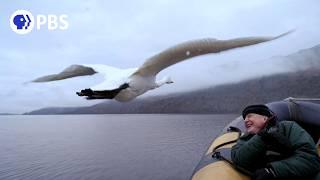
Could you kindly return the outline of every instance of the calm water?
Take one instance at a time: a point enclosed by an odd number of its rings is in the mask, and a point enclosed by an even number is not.
[[[31,180],[36,179],[54,180],[64,179],[68,180],[93,179],[123,180],[128,179],[133,180],[137,179],[154,180],[183,180],[188,179],[209,144],[227,123],[235,118],[235,115],[65,115],[63,116],[0,116],[0,179],[12,179],[16,180],[25,179]]]

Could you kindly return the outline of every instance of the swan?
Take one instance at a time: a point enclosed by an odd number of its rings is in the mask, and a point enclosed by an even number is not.
[[[217,53],[228,50],[252,45],[274,40],[284,36],[292,32],[290,31],[275,37],[249,37],[224,40],[219,40],[211,38],[201,39],[188,41],[174,46],[163,51],[147,59],[141,66],[137,68],[121,69],[114,67],[101,64],[80,64],[82,65],[75,64],[68,67],[61,72],[57,74],[48,75],[34,79],[31,82],[37,83],[42,82],[47,82],[82,76],[92,75],[98,73],[103,74],[105,80],[101,83],[88,89],[84,89],[75,93],[79,96],[85,96],[87,100],[98,99],[114,99],[121,102],[129,101],[146,92],[153,89],[158,88],[165,84],[174,83],[168,75],[156,82],[156,75],[162,70],[172,65],[191,58],[197,56],[213,53]]]

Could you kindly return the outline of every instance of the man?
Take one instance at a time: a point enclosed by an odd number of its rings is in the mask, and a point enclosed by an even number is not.
[[[239,138],[236,145],[232,147],[232,153],[231,151],[232,160],[236,165],[252,172],[252,179],[256,180],[279,179],[311,179],[320,171],[320,159],[316,150],[314,141],[308,133],[296,123],[292,121],[282,121],[278,123],[274,114],[266,105],[252,105],[245,108],[242,114],[247,132]]]

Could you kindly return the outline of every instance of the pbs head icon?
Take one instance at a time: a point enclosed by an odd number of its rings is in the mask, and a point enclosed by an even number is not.
[[[10,20],[10,26],[13,31],[19,34],[26,34],[31,32],[34,27],[34,23],[35,24],[33,15],[28,11],[26,10],[17,10],[11,15]]]
[[[10,26],[13,31],[19,34],[25,34],[30,33],[33,29],[37,30],[46,29],[50,31],[55,30],[64,30],[68,29],[69,24],[67,20],[68,16],[64,14],[60,15],[50,14],[40,14],[33,16],[31,12],[26,10],[17,10],[11,15],[10,20]]]

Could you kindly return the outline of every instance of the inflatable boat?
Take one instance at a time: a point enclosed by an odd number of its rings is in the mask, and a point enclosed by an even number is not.
[[[215,138],[207,150],[194,170],[192,175],[191,180],[210,180],[214,179],[225,180],[249,180],[251,172],[248,171],[239,167],[234,166],[231,160],[231,149],[241,135],[241,134],[245,129],[242,116],[240,116],[227,125],[219,136]],[[302,127],[310,134],[317,145],[318,154],[320,155],[320,147],[319,143],[320,133],[320,99],[288,98],[282,101],[273,102],[266,104],[277,116],[279,121],[284,120],[288,120],[297,122]]]

